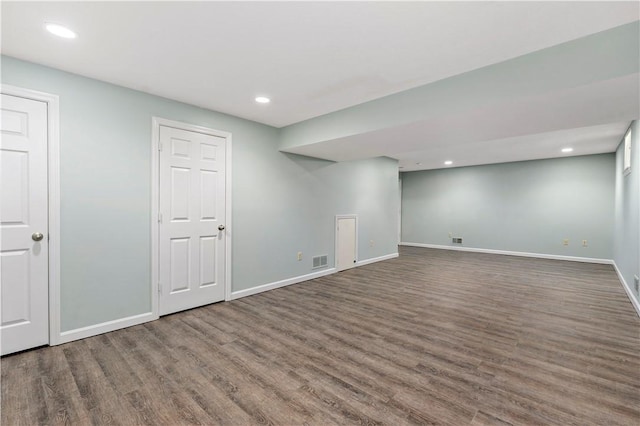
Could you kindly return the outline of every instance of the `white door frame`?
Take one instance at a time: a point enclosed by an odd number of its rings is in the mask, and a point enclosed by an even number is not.
[[[358,238],[358,218],[356,214],[343,214],[335,216],[335,231],[334,266],[336,271],[338,271],[338,252],[339,248],[338,235],[338,223],[340,219],[348,219],[352,218],[355,219],[355,255],[357,262],[359,257]],[[352,267],[354,267],[358,264],[355,262]]]
[[[400,245],[402,240],[402,203],[403,181],[401,177],[401,176],[399,176],[398,185],[399,190],[398,197],[398,235],[397,244]]]
[[[49,296],[49,345],[56,345],[60,343],[60,175],[59,152],[59,97],[53,94],[27,89],[6,84],[1,84],[1,93],[14,96],[46,103],[47,107],[47,159],[48,165],[48,202],[49,252],[48,262],[49,268],[48,278]]]
[[[152,183],[151,210],[151,248],[152,252],[151,267],[152,312],[155,318],[159,317],[159,224],[159,195],[160,186],[159,169],[160,157],[159,153],[160,139],[160,126],[163,126],[225,138],[226,144],[225,172],[226,176],[225,195],[225,212],[226,216],[224,237],[225,241],[225,301],[231,300],[232,259],[232,223],[231,192],[232,188],[231,179],[231,157],[232,137],[231,133],[200,126],[152,116],[152,156],[151,179]]]

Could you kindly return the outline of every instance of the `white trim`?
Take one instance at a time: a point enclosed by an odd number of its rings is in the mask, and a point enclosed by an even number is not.
[[[232,134],[227,132],[182,122],[162,118],[153,116],[152,121],[152,139],[151,143],[152,153],[151,182],[152,182],[151,199],[151,250],[152,254],[151,267],[152,313],[156,316],[150,320],[159,318],[159,302],[158,298],[159,286],[159,243],[158,239],[159,231],[158,215],[159,211],[159,150],[160,126],[163,126],[225,138],[225,150],[226,154],[225,169],[225,202],[226,206],[225,217],[225,281],[225,301],[231,300],[232,276],[232,178]]]
[[[359,261],[354,265],[357,267],[366,265],[374,263],[399,257],[399,253],[394,253],[390,254],[374,258],[367,259],[360,261]]]
[[[59,145],[60,136],[59,127],[59,96],[43,92],[2,84],[0,89],[1,93],[47,103],[47,130],[48,170],[48,217],[49,239],[49,257],[48,261],[49,267],[48,285],[49,295],[49,345],[56,345],[60,343],[60,178]]]
[[[231,300],[239,299],[240,298],[253,295],[286,286],[291,285],[321,277],[333,274],[337,272],[335,268],[325,270],[316,272],[279,281],[265,284],[243,290],[235,291],[231,293]]]
[[[514,256],[527,257],[578,262],[600,264],[609,264],[613,266],[618,277],[622,285],[639,317],[640,315],[640,302],[633,296],[633,292],[631,288],[627,283],[614,260],[610,259],[589,258],[535,253],[522,252],[462,247],[456,247],[440,245],[405,242],[401,242],[400,245],[405,246],[439,249],[459,251],[485,253]]]
[[[257,294],[267,291],[287,286],[337,273],[339,271],[335,268],[328,269],[274,282],[261,285],[247,289],[232,292],[230,300],[235,300],[240,298]],[[398,257],[399,253],[393,253],[391,254],[360,261],[355,264],[356,267],[365,265]]]
[[[401,242],[400,246],[407,246],[429,248],[459,251],[484,253],[504,255],[524,257],[529,257],[547,259],[580,262],[602,264],[613,264],[613,260],[609,259],[590,258],[559,255],[535,253],[511,251],[465,247],[456,247],[450,246],[429,244],[406,242]]]
[[[633,295],[633,291],[624,278],[617,265],[614,260],[613,265],[618,277],[622,285],[638,315],[640,318],[640,302]]]
[[[152,116],[151,167],[151,255],[151,311],[154,315],[155,319],[159,318],[159,254],[158,250],[159,244],[159,162],[160,161],[159,152],[160,124],[156,118]]]
[[[225,216],[226,220],[225,231],[226,241],[225,248],[226,252],[225,259],[225,301],[231,300],[232,284],[232,238],[233,234],[232,217],[232,133],[226,133],[226,140],[225,151],[226,149],[225,180],[226,184],[225,189],[225,205],[226,209]]]
[[[398,173],[398,184],[399,188],[398,201],[398,229],[397,242],[398,246],[401,242],[402,236],[402,199],[403,185],[403,181],[400,175],[400,173]]]
[[[335,229],[334,238],[335,242],[334,253],[334,268],[338,271],[342,271],[350,269],[357,266],[359,253],[358,244],[358,218],[356,214],[341,214],[335,216]],[[355,219],[355,258],[356,262],[352,265],[346,268],[338,270],[338,221],[341,219],[349,219],[351,218]]]
[[[145,313],[97,324],[68,331],[62,332],[58,344],[65,343],[105,333],[132,326],[151,321],[158,318],[152,311]]]

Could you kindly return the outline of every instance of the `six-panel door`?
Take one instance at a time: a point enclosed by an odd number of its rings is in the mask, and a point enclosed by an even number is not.
[[[47,103],[2,94],[0,162],[0,229],[1,239],[0,244],[1,298],[0,349],[2,355],[49,343],[48,302],[48,240]]]
[[[160,291],[159,306],[161,315],[175,312],[223,300],[225,296],[225,243],[224,239],[225,211],[225,138],[160,125],[160,224],[159,247]]]

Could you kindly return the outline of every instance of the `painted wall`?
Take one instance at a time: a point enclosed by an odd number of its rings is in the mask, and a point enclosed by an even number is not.
[[[622,142],[616,151],[615,177],[615,220],[613,254],[613,258],[627,285],[631,290],[638,303],[635,305],[640,306],[640,297],[634,289],[634,275],[640,276],[640,142],[640,126],[636,120],[631,126],[632,132],[631,172],[625,176],[623,172],[623,155],[624,143]]]
[[[595,258],[612,259],[613,241],[612,242],[614,189],[614,168],[615,158],[613,154],[594,155],[415,172],[402,173],[402,242],[452,246],[449,231],[456,237],[463,237],[463,247]],[[582,240],[588,240],[588,247],[582,247]],[[569,239],[569,245],[563,246],[563,239]]]
[[[234,236],[234,290],[243,290],[263,284],[310,273],[311,257],[328,253],[329,266],[335,265],[335,214],[358,214],[359,261],[397,253],[398,166],[396,161],[386,158],[338,163],[278,152],[274,146],[263,145],[252,147],[240,172],[234,171]],[[303,252],[303,261],[297,261],[296,256],[299,251]],[[369,241],[374,239],[374,246],[370,248]],[[238,160],[234,151],[234,167]],[[234,135],[234,150],[237,142]]]
[[[237,291],[310,273],[312,255],[329,254],[331,266],[334,258],[334,214],[359,213],[361,260],[397,253],[397,162],[385,158],[338,164],[278,152],[279,130],[268,126],[3,56],[2,61],[2,83],[60,95],[61,229],[61,329],[67,331],[151,311],[150,283],[151,157],[151,117],[156,116],[231,132],[233,136],[233,290]],[[298,250],[305,254],[302,262],[295,260]],[[370,239],[376,240],[373,248],[366,244]]]

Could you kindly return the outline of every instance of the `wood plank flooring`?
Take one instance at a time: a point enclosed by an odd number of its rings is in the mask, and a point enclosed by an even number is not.
[[[175,314],[150,323],[59,346],[38,349],[2,358],[2,425],[68,424],[177,425],[185,424],[274,425],[386,424],[517,425],[640,425],[640,322],[611,266],[404,247],[400,257],[250,297]]]

